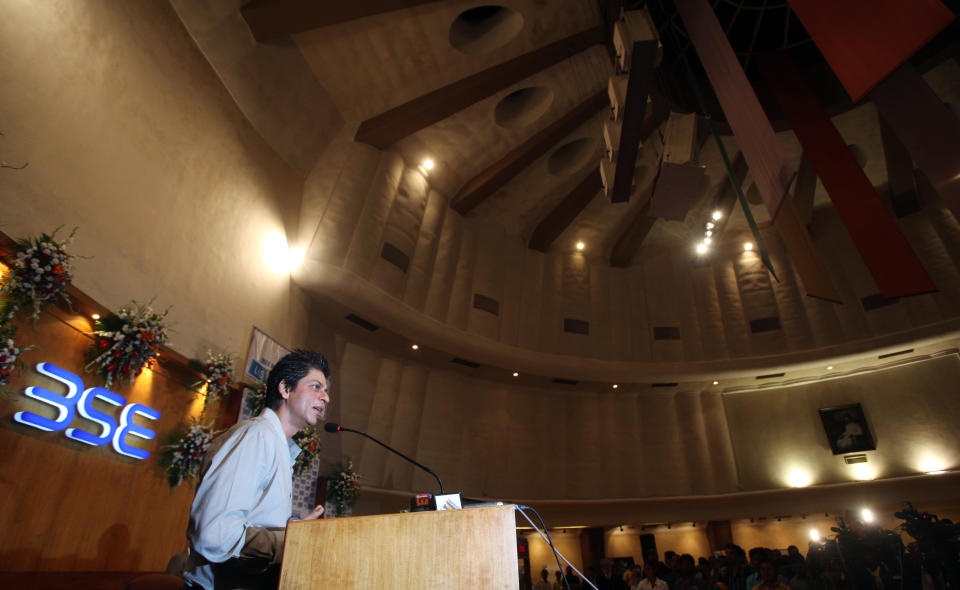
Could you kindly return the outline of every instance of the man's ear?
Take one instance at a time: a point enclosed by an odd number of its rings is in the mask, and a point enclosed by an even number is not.
[[[288,388],[285,380],[281,380],[278,385],[278,390],[281,397],[285,400],[289,399],[290,389]]]

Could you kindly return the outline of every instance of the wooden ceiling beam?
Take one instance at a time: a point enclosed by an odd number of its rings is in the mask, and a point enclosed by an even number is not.
[[[599,168],[594,167],[581,181],[557,206],[540,221],[532,234],[528,244],[529,248],[545,252],[553,242],[569,225],[590,202],[602,190],[602,186]]]
[[[553,146],[578,128],[602,109],[609,107],[606,91],[602,90],[586,100],[558,120],[539,132],[467,182],[451,200],[450,206],[463,216],[503,186]]]
[[[594,168],[594,174],[587,175],[579,185],[572,191],[549,213],[538,223],[528,243],[528,248],[546,252],[555,239],[570,225],[602,188],[602,183],[599,173],[599,168]],[[669,114],[668,104],[659,93],[653,92],[651,96],[653,101],[651,115],[644,121],[640,135],[640,141],[644,141],[665,121]],[[599,189],[590,192],[593,179],[600,183]]]
[[[440,121],[500,91],[595,45],[603,43],[604,33],[602,26],[592,28],[462,79],[398,106],[362,122],[354,140],[385,150],[398,141],[422,129]]]
[[[313,0],[254,0],[239,9],[242,15],[257,42],[267,42],[293,34],[378,14],[400,10],[437,1],[435,0],[365,0],[350,2],[328,2]]]
[[[634,172],[640,144],[648,97],[655,85],[654,72],[654,64],[659,42],[655,40],[636,41],[632,49],[631,70],[628,77],[626,103],[622,107],[623,115],[620,144],[617,153],[615,173],[610,199],[613,203],[629,201],[633,186]]]
[[[648,196],[647,202],[640,209],[632,221],[616,242],[611,252],[610,265],[615,267],[626,268],[643,241],[658,219],[649,216],[650,200]]]

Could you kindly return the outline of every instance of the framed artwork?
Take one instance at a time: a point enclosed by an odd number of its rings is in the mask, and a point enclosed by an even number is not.
[[[839,455],[874,450],[876,446],[860,404],[856,403],[842,406],[818,409],[829,442],[834,455]]]

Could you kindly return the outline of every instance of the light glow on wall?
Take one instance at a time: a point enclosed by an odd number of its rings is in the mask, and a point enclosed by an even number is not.
[[[298,268],[303,261],[306,253],[302,247],[290,248],[284,235],[279,232],[271,232],[264,238],[263,249],[263,258],[268,267],[273,271],[279,274],[287,274]]]
[[[863,508],[861,511],[861,520],[865,523],[873,523],[875,519],[873,512],[868,508]]]
[[[851,465],[853,478],[864,481],[876,479],[877,475],[876,471],[870,465],[863,463]]]
[[[927,455],[920,461],[920,470],[925,473],[930,474],[941,474],[946,471],[947,465],[942,461],[931,455]]]
[[[820,542],[821,540],[821,536],[817,530],[812,528],[809,531],[809,536],[811,541],[816,542]]]
[[[804,487],[809,486],[812,482],[812,477],[808,471],[801,469],[792,469],[787,475],[787,482],[790,487]]]

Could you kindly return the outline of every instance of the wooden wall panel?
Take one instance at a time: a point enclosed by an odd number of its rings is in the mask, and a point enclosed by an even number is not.
[[[0,528],[7,532],[0,541],[0,571],[163,571],[170,557],[186,547],[185,531],[194,488],[188,483],[171,490],[156,459],[168,433],[200,408],[185,386],[190,376],[172,373],[178,368],[167,365],[143,373],[132,386],[115,384],[113,390],[132,402],[142,403],[162,413],[160,421],[136,420],[158,433],[152,441],[129,437],[128,442],[152,453],[146,461],[121,457],[110,446],[90,447],[66,438],[63,432],[44,432],[15,423],[11,416],[21,410],[52,416],[55,409],[22,394],[24,386],[41,385],[57,393],[64,389],[33,370],[37,362],[50,362],[81,377],[87,387],[104,385],[102,378],[83,372],[84,354],[92,341],[85,333],[92,328],[84,317],[56,310],[43,313],[35,328],[28,320],[19,327],[18,344],[39,346],[23,355],[25,368],[15,373],[8,387],[12,394],[0,396],[0,499]],[[87,423],[78,416],[73,425],[84,428]],[[121,409],[105,410],[116,418]],[[216,417],[215,406],[207,412]]]

